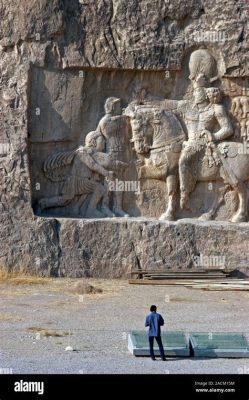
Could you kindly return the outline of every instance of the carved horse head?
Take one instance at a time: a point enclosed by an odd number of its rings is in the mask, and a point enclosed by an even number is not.
[[[131,143],[133,143],[133,150],[138,154],[147,154],[150,150],[150,146],[149,139],[150,135],[148,123],[148,120],[145,115],[138,113],[136,113],[133,118],[130,119],[132,130],[132,136]]]
[[[136,111],[130,120],[132,131],[132,139],[131,141],[137,154],[147,154],[154,149],[165,149],[165,147],[180,141],[183,142],[185,139],[185,135],[180,123],[176,116],[172,112],[168,112],[155,107],[149,107],[141,106],[141,109]]]

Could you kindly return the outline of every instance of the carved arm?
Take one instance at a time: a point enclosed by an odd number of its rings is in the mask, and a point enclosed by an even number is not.
[[[229,137],[233,134],[233,130],[232,125],[229,118],[223,105],[219,104],[215,105],[215,115],[219,124],[220,128],[220,130],[212,135],[214,141],[218,141],[223,140]]]

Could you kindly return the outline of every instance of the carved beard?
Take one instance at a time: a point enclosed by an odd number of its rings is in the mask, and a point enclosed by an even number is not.
[[[195,104],[197,105],[201,103],[205,103],[203,102],[207,101],[207,98],[205,90],[202,88],[197,88],[199,89],[195,89],[194,96]]]

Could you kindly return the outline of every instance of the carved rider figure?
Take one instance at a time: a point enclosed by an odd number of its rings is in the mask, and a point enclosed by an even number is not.
[[[186,111],[184,114],[184,119],[188,134],[188,140],[183,143],[183,148],[179,162],[179,170],[181,197],[181,208],[189,208],[188,201],[188,193],[193,190],[187,186],[191,184],[191,169],[205,153],[205,157],[208,162],[208,167],[212,167],[213,163],[217,163],[221,161],[217,153],[213,149],[214,147],[208,143],[218,142],[230,137],[233,133],[232,126],[227,114],[225,108],[221,103],[221,94],[219,89],[214,87],[208,88],[197,86],[194,90],[194,103],[191,107],[187,107]]]
[[[178,116],[186,132],[188,140],[183,143],[183,149],[179,161],[179,172],[181,196],[180,202],[181,208],[189,208],[189,194],[193,189],[196,183],[192,178],[194,169],[199,168],[198,160],[203,160],[203,172],[205,175],[205,168],[211,167],[213,163],[218,163],[223,162],[221,155],[217,153],[218,151],[213,151],[215,146],[213,143],[221,141],[229,137],[233,134],[233,129],[225,108],[221,101],[221,93],[219,89],[214,87],[210,87],[212,82],[217,80],[216,71],[216,63],[214,59],[207,50],[202,49],[192,52],[189,63],[190,74],[189,78],[192,82],[193,100],[163,100],[162,105],[163,109],[171,110]],[[224,169],[228,170],[229,167],[226,162]],[[233,175],[227,171],[228,176]]]

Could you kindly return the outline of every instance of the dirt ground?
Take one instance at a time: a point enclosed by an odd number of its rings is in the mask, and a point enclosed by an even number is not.
[[[78,281],[70,279],[46,279],[42,285],[39,281],[35,284],[22,282],[7,282],[0,283],[1,302],[0,307],[0,372],[5,373],[9,369],[14,373],[46,373],[50,374],[61,373],[80,374],[97,373],[126,374],[161,373],[166,374],[225,373],[232,374],[249,373],[249,359],[222,359],[170,358],[165,362],[158,361],[154,362],[149,358],[132,356],[127,349],[127,336],[129,331],[136,329],[144,329],[144,320],[151,304],[158,304],[158,310],[165,318],[165,330],[202,331],[211,332],[220,331],[249,333],[248,314],[249,292],[211,292],[181,287],[149,286],[130,285],[124,280],[97,280],[92,279],[86,280],[96,287],[104,289],[102,293],[83,295],[74,294],[67,291],[68,285]],[[75,351],[64,351],[69,344]]]

